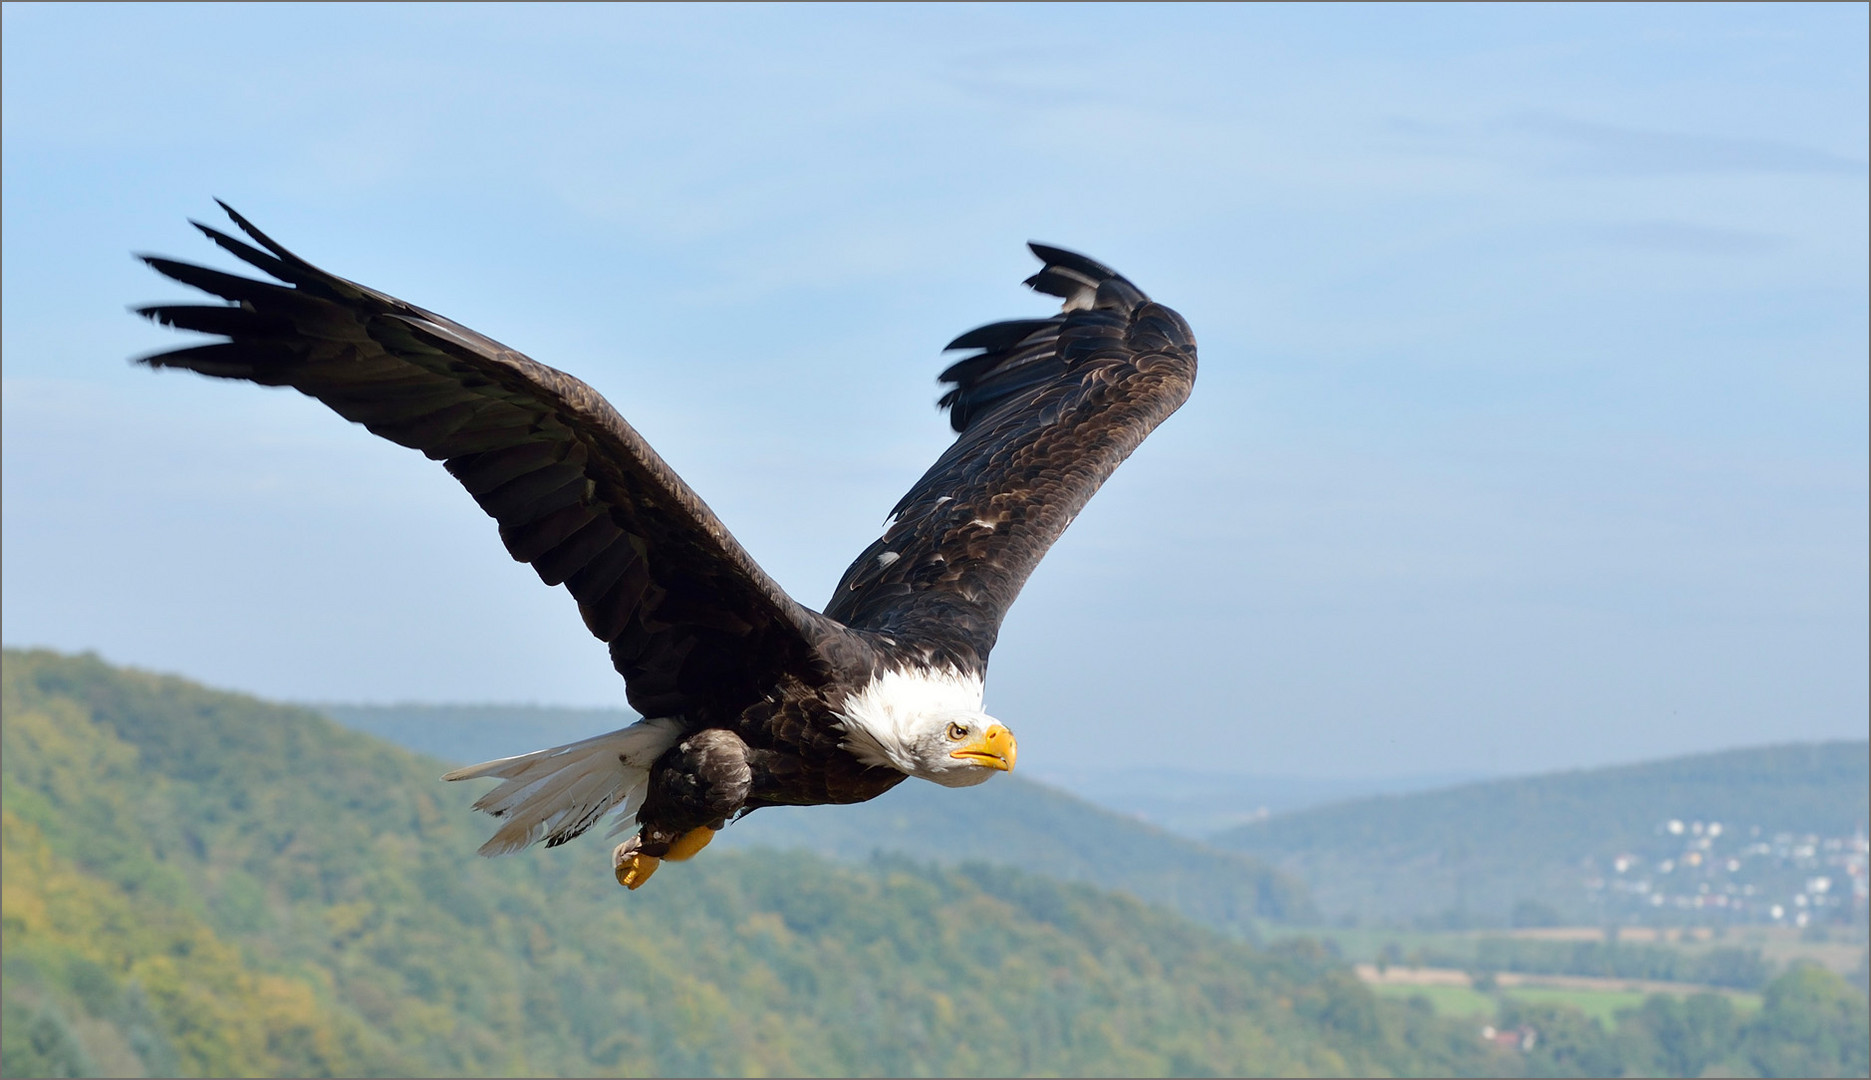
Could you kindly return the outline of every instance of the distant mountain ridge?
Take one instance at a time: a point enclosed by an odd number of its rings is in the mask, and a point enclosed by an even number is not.
[[[1192,769],[1147,768],[1135,770],[1085,770],[1023,777],[1114,814],[1137,819],[1199,842],[1232,826],[1276,814],[1368,796],[1434,789],[1486,779],[1479,774],[1458,772],[1351,778],[1258,774]],[[639,717],[627,709],[504,704],[433,704],[399,703],[384,705],[308,702],[308,706],[353,729],[368,732],[410,749],[456,764],[474,763],[570,742],[632,723]]]
[[[1257,921],[1308,922],[1317,914],[1304,885],[1258,860],[1215,848],[1083,801],[1073,795],[1009,775],[961,792],[918,781],[905,783],[869,803],[847,806],[766,808],[735,822],[714,842],[720,848],[801,850],[858,863],[879,852],[950,864],[974,861],[1006,865],[1065,881],[1081,881],[1137,897],[1239,937],[1253,937]],[[347,726],[456,763],[490,759],[577,740],[634,722],[636,715],[622,710],[577,710],[535,706],[323,705],[315,707]],[[491,818],[473,823],[492,830]]]
[[[1663,874],[1681,874],[1677,858],[1709,822],[1726,828],[1704,846],[1710,863],[1741,853],[1778,833],[1847,837],[1863,833],[1871,816],[1871,742],[1841,741],[1721,751],[1652,762],[1484,782],[1438,791],[1363,799],[1274,817],[1215,836],[1214,844],[1261,857],[1308,882],[1326,916],[1395,921],[1447,915],[1499,925],[1509,919],[1515,905],[1535,901],[1570,921],[1592,923],[1608,920],[1603,906],[1620,856],[1635,855]],[[1584,883],[1605,880],[1595,902]],[[1666,832],[1671,820],[1683,834]]]
[[[424,754],[454,766],[472,764],[564,744],[627,726],[640,718],[628,709],[498,704],[473,705],[400,703],[388,705],[364,705],[310,702],[304,705],[333,719],[348,728],[371,734],[417,753]]]
[[[1205,842],[1216,834],[1275,815],[1367,797],[1438,789],[1494,778],[1476,772],[1441,772],[1349,777],[1256,773],[1220,769],[1218,761],[1206,769],[1148,767],[1131,770],[1110,769],[1082,770],[1041,775],[1041,781],[1105,808]]]

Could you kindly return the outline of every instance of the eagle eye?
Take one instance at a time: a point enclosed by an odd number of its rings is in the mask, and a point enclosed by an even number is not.
[[[947,730],[947,735],[950,740],[954,741],[958,741],[966,737],[968,733],[968,728],[960,723],[951,722]]]

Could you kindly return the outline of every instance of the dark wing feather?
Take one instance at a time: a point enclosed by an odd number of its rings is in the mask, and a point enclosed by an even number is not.
[[[1196,372],[1196,346],[1186,322],[1113,271],[1081,255],[1033,244],[1045,267],[1026,284],[1066,302],[1057,318],[994,323],[963,334],[948,347],[983,350],[950,366],[940,378],[954,387],[940,399],[960,436],[896,506],[888,529],[847,571],[825,614],[890,639],[899,653],[976,672],[984,668],[1005,612],[1040,559],[1109,475],[1189,395]]]
[[[377,434],[440,460],[499,525],[502,538],[514,558],[531,563],[546,584],[567,586],[592,632],[607,643],[632,705],[645,716],[700,715],[739,708],[763,694],[784,671],[811,680],[824,670],[819,647],[847,637],[839,627],[795,602],[763,572],[709,509],[602,397],[584,383],[435,314],[319,270],[280,247],[223,204],[237,225],[265,251],[197,223],[216,244],[285,284],[254,280],[163,258],[145,257],[152,268],[234,305],[155,305],[139,311],[165,324],[231,339],[144,357],[142,363],[297,389]]]

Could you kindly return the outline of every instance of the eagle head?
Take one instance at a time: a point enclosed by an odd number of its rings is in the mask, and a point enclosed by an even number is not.
[[[885,672],[848,697],[839,712],[846,735],[842,746],[866,764],[887,767],[949,787],[972,786],[984,782],[998,772],[1012,771],[1017,757],[1017,744],[1009,728],[981,710],[982,684],[980,677],[950,670],[913,667]]]

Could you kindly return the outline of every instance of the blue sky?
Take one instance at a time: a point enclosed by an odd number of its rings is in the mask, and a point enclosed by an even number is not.
[[[621,686],[565,597],[504,556],[490,523],[439,468],[290,394],[134,369],[124,362],[173,338],[124,314],[125,305],[184,296],[127,257],[144,249],[220,263],[184,223],[223,197],[311,261],[453,317],[591,382],[652,440],[778,579],[815,606],[948,437],[933,404],[942,343],[973,324],[1048,310],[1020,287],[1033,237],[1108,261],[1193,323],[1204,365],[1195,396],[1111,481],[1042,566],[1008,620],[989,680],[989,709],[1013,724],[1034,774],[1142,765],[1344,777],[1428,771],[1526,772],[1800,738],[1864,736],[1867,711],[1867,9],[1863,6],[343,7],[7,6],[3,10],[4,636],[293,699],[621,703]]]

